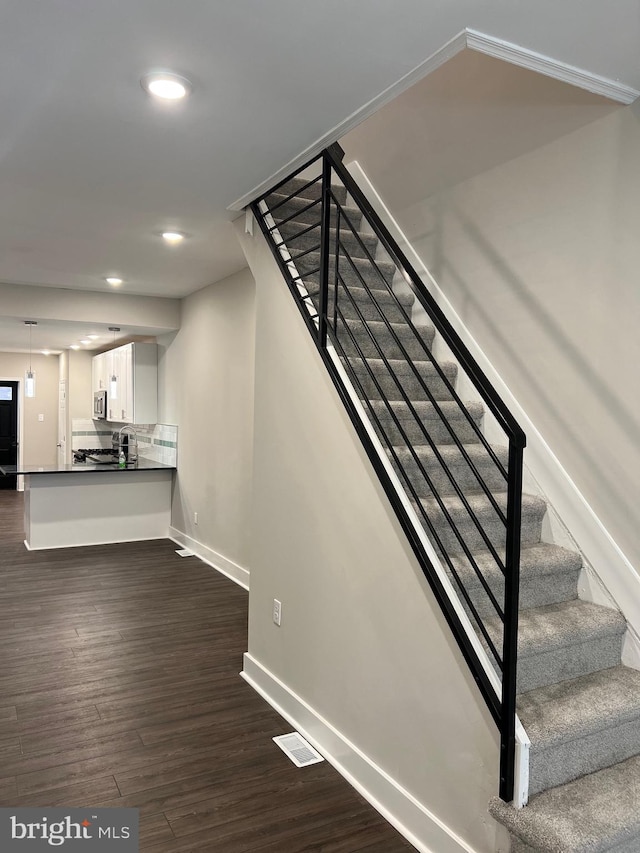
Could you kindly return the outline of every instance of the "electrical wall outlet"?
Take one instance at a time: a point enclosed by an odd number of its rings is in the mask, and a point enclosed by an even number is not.
[[[273,603],[273,621],[277,626],[281,626],[282,609],[282,605],[280,601],[274,598]]]
[[[198,513],[196,512],[194,512],[194,524],[197,525],[198,525]]]

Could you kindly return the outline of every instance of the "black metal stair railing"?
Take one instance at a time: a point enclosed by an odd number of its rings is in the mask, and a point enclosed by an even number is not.
[[[514,787],[517,641],[523,450],[527,441],[523,432],[343,164],[341,150],[336,144],[252,204],[253,210],[329,372],[501,734],[500,797],[510,802]],[[477,408],[461,400],[447,371],[433,354],[426,328],[412,319],[411,300],[423,307],[429,320],[503,432],[509,449],[506,455],[485,438]],[[438,555],[459,600],[502,681],[498,695],[452,598],[449,586],[434,567],[424,540],[425,533]],[[477,552],[489,554],[499,578],[482,568]],[[340,364],[356,394],[359,406],[341,375]],[[400,495],[388,464],[403,488]],[[471,489],[461,481],[471,479]]]

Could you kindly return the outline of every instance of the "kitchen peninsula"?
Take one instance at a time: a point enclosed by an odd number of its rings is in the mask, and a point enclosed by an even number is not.
[[[170,524],[172,483],[175,466],[141,458],[134,464],[119,469],[117,465],[65,464],[54,466],[0,466],[0,475],[24,475],[25,545],[30,550],[100,544],[168,537]]]

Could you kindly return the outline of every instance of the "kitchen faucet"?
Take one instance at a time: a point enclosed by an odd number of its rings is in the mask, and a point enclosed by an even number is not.
[[[138,452],[137,430],[132,425],[124,425],[118,432],[118,443],[119,455],[124,452],[123,443],[124,436],[126,431],[132,434],[134,440],[128,439],[128,462],[137,462]]]

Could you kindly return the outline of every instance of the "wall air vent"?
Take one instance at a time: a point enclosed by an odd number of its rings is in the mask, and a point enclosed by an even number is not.
[[[323,757],[297,732],[278,736],[272,739],[283,751],[297,767],[302,767],[317,763],[324,761]]]

